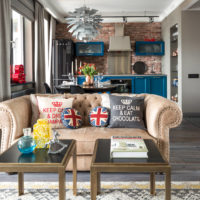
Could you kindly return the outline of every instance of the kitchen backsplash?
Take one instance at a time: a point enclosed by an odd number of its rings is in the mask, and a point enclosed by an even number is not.
[[[131,46],[133,50],[131,58],[132,60],[132,64],[133,64],[138,61],[142,61],[145,62],[148,67],[148,72],[147,70],[146,74],[151,74],[152,72],[152,65],[153,67],[153,71],[158,74],[162,73],[161,72],[161,57],[159,56],[136,56],[135,53],[135,41],[142,41],[146,39],[150,39],[153,38],[156,40],[161,40],[161,24],[157,22],[153,23],[126,23],[124,27],[124,35],[126,36],[130,36],[131,42]],[[82,62],[93,63],[97,66],[98,71],[103,72],[105,75],[107,71],[107,61],[109,42],[109,37],[114,35],[114,30],[115,32],[114,24],[116,23],[102,23],[102,30],[101,28],[100,33],[98,36],[94,41],[103,41],[104,43],[104,56],[100,56],[82,57],[84,56],[78,57],[78,63]],[[58,23],[56,27],[56,38],[59,39],[71,39],[75,42],[79,41],[75,39],[74,39],[68,31],[67,26],[66,24]],[[134,74],[134,71],[131,72]]]

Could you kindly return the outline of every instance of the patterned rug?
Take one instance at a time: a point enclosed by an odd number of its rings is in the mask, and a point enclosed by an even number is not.
[[[103,182],[101,185],[102,189],[101,194],[97,196],[97,200],[164,200],[164,194],[165,196],[164,187],[164,182],[156,182],[156,196],[151,196],[149,192],[149,182]],[[0,200],[54,200],[58,199],[58,184],[54,182],[34,182],[36,183],[29,182],[25,182],[25,194],[19,197],[17,191],[17,183],[0,182]],[[200,200],[200,182],[173,182],[172,185],[171,200]],[[72,193],[72,183],[66,183],[66,200],[90,200],[90,182],[78,182],[78,194],[75,198]]]

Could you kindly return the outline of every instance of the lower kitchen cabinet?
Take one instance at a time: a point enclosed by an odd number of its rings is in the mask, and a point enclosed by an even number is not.
[[[106,81],[111,80],[112,83],[116,83],[115,81],[119,80],[119,84],[120,84],[120,80],[123,81],[129,85],[129,91],[134,94],[146,93],[159,95],[165,97],[166,99],[167,95],[167,79],[166,75],[143,75],[137,76],[139,75],[121,76],[123,75],[115,76],[117,75],[113,76],[106,75],[105,77],[104,75],[103,81]],[[78,84],[83,84],[84,80],[85,82],[85,77],[83,76],[79,76],[78,79]]]
[[[138,77],[134,77],[133,80],[132,91],[133,91],[132,93],[136,94],[145,93],[149,93],[149,77],[140,76]]]
[[[167,81],[166,76],[153,76],[148,80],[150,80],[149,87],[149,92],[150,94],[154,94],[162,96],[166,98],[167,98]]]

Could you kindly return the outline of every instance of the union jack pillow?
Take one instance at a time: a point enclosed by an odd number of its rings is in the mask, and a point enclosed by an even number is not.
[[[63,123],[63,124],[65,127],[73,129],[80,128],[82,124],[82,118],[79,112],[76,110],[72,108],[65,108],[61,114],[61,119]]]
[[[107,108],[99,106],[100,107],[96,107],[91,110],[89,116],[89,120],[91,125],[95,127],[104,127],[108,125],[109,119],[109,110]]]

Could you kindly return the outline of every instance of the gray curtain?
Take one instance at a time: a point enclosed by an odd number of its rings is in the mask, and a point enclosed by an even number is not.
[[[56,22],[56,21],[51,15],[50,17],[50,21],[49,25],[50,23],[49,34],[49,45],[48,60],[48,67],[46,77],[46,81],[51,88],[52,88],[52,39],[55,39]]]
[[[36,87],[36,92],[39,93],[43,93],[44,91],[44,87],[43,83],[45,82],[45,73],[46,75],[45,68],[45,52],[44,33],[44,7],[36,1],[35,6],[35,55],[35,74],[34,72],[35,77]]]
[[[0,101],[6,100],[6,99],[10,98],[11,94],[10,77],[10,36],[11,16],[11,5],[10,0],[0,0]]]

